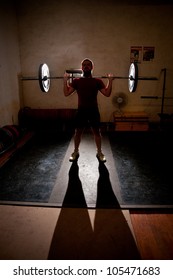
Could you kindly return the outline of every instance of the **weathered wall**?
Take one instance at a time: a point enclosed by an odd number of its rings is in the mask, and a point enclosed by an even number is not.
[[[20,71],[19,47],[18,44],[18,36],[16,16],[14,6],[9,2],[12,2],[7,0],[5,1],[1,1],[0,14],[0,126],[8,124],[16,124],[18,121],[17,115],[20,107],[19,91],[18,82],[18,75]]]
[[[48,63],[52,76],[62,76],[65,69],[73,67],[79,69],[81,60],[86,57],[91,58],[95,64],[94,74],[103,75],[109,72],[122,76],[127,76],[130,63],[130,46],[155,46],[155,57],[153,62],[142,62],[139,66],[139,76],[158,76],[160,81],[140,81],[135,93],[129,94],[127,80],[115,80],[111,98],[106,98],[99,94],[99,105],[103,122],[111,119],[112,113],[116,109],[112,102],[113,96],[120,92],[127,94],[129,103],[122,109],[128,111],[146,111],[151,118],[156,118],[161,108],[161,100],[141,99],[140,95],[162,95],[163,77],[160,69],[167,68],[166,96],[172,96],[173,62],[173,38],[172,33],[173,19],[172,15],[173,5],[139,5],[127,4],[130,1],[96,0],[80,1],[49,0],[38,0],[22,1],[18,0],[16,8],[19,27],[19,40],[21,64],[21,71],[23,76],[37,76],[39,65],[44,62]],[[17,35],[15,17],[14,12],[6,7],[6,11],[2,13],[0,27],[3,44],[0,48],[1,52],[1,76],[1,115],[5,121],[9,121],[19,104],[19,91],[22,97],[21,106],[29,106],[33,108],[63,108],[68,107],[75,108],[77,104],[77,98],[75,94],[70,97],[63,97],[63,80],[52,80],[49,94],[42,94],[36,81],[23,81],[19,90],[17,82],[17,75],[20,71],[19,62]],[[172,99],[166,99],[164,111],[172,114]]]

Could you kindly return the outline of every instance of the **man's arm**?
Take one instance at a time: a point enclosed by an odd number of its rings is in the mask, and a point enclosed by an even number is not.
[[[69,75],[66,73],[64,75],[64,88],[63,86],[64,95],[67,96],[71,95],[75,90],[75,89],[68,84]]]
[[[112,89],[112,83],[114,79],[112,75],[113,74],[108,74],[108,82],[105,88],[101,89],[100,91],[104,96],[109,97],[111,95]]]

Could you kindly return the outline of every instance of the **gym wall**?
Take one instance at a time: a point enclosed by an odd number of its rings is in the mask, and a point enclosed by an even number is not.
[[[10,3],[13,1],[6,0],[2,0],[0,8],[0,126],[11,124],[16,124],[18,120],[18,112],[20,108],[19,90],[18,81],[17,77],[21,70],[20,67],[19,46],[18,35],[18,30],[15,11],[14,6]]]
[[[161,108],[161,100],[141,99],[140,95],[154,95],[161,96],[163,84],[161,69],[167,67],[166,96],[172,96],[173,60],[172,46],[173,46],[172,32],[173,19],[172,15],[173,9],[173,5],[145,5],[146,1],[142,4],[135,4],[140,1],[126,1],[100,0],[76,1],[52,0],[48,1],[44,0],[37,0],[23,1],[17,0],[15,9],[18,25],[19,43],[21,72],[23,76],[37,76],[39,64],[44,63],[48,63],[52,76],[63,76],[65,69],[72,68],[80,68],[80,63],[83,58],[88,57],[93,60],[95,66],[94,71],[94,75],[104,75],[111,72],[115,75],[127,77],[130,63],[130,50],[131,46],[155,46],[155,56],[153,61],[147,62],[142,61],[138,66],[140,76],[157,76],[160,81],[139,81],[137,89],[134,93],[130,94],[128,90],[128,84],[127,80],[115,80],[113,86],[112,96],[108,98],[99,95],[99,104],[102,121],[110,121],[112,117],[112,112],[117,109],[112,102],[113,96],[120,92],[122,92],[128,95],[128,104],[122,109],[126,111],[146,111],[151,119],[157,118]],[[77,104],[77,97],[75,94],[69,97],[63,97],[63,80],[52,80],[50,90],[48,94],[43,94],[40,90],[38,81],[24,81],[19,84],[18,92],[15,88],[14,96],[20,93],[20,106],[29,106],[33,108],[76,108]],[[167,113],[172,113],[172,100],[169,99],[165,101],[164,111]],[[17,77],[17,71],[13,71],[10,76],[16,83]],[[19,62],[17,54],[13,60]],[[14,27],[11,23],[11,32],[14,32]],[[7,67],[10,68],[10,62]]]

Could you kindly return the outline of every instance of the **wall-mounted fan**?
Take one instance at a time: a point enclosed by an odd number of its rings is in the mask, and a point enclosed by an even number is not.
[[[118,111],[121,112],[121,109],[127,104],[128,100],[128,98],[126,94],[122,92],[119,93],[118,93],[112,98],[112,102],[115,107],[118,108]]]

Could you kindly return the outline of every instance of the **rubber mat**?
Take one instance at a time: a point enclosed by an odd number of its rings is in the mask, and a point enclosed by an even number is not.
[[[172,185],[173,187],[172,165],[171,163],[173,155],[173,136],[172,132],[154,132],[123,132],[110,134],[109,138],[112,150],[114,161],[116,165],[116,169],[118,176],[121,195],[121,207],[133,208],[173,208],[173,192]]]
[[[173,178],[171,175],[171,166],[168,159],[172,154],[172,139],[166,140],[164,137],[158,138],[158,135],[143,134],[116,133],[103,135],[102,142],[102,149],[107,159],[105,164],[98,161],[96,157],[96,148],[92,133],[84,133],[82,139],[80,147],[80,156],[77,162],[73,163],[69,162],[69,158],[74,148],[73,139],[53,139],[47,142],[42,139],[25,148],[21,153],[10,161],[5,167],[0,170],[0,204],[7,204],[34,205],[38,206],[82,208],[121,208],[125,209],[134,208],[173,208],[173,190],[172,192]]]
[[[57,174],[59,170],[71,138],[65,137],[60,136],[62,135],[54,134],[47,135],[45,134],[40,134],[36,136],[29,142],[4,165],[0,170],[0,203],[3,204],[27,204],[25,205],[34,204],[47,203],[48,201],[55,183]]]
[[[62,207],[113,208],[120,208],[121,197],[120,193],[119,182],[109,141],[107,137],[103,137],[103,150],[106,154],[107,160],[106,164],[100,163],[96,157],[96,149],[94,140],[92,134],[84,133],[80,147],[80,156],[77,162],[73,163],[69,162],[69,158],[74,148],[73,139],[64,141],[55,139],[51,141],[38,141],[31,143],[29,147],[25,147],[23,151],[10,161],[4,168],[0,170],[0,181],[1,185],[0,194],[0,203],[3,204],[37,205],[42,206]]]

